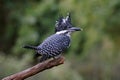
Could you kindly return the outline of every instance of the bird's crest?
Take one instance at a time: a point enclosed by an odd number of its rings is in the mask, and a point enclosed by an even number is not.
[[[56,21],[55,28],[55,32],[56,32],[68,29],[69,28],[73,27],[71,23],[71,17],[69,12],[65,18],[61,17]]]

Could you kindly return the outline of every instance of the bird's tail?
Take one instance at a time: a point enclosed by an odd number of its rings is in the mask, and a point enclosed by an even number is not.
[[[22,47],[24,48],[37,50],[37,47],[33,46],[26,45],[24,46]]]

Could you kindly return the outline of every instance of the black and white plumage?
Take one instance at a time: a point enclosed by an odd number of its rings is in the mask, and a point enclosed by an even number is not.
[[[59,28],[59,30],[57,29],[56,33],[52,35],[47,38],[39,45],[35,47],[33,46],[24,46],[24,48],[34,49],[36,52],[36,53],[41,55],[42,56],[40,60],[40,62],[44,61],[52,57],[55,58],[55,57],[60,55],[64,50],[68,48],[70,44],[71,38],[70,39],[71,35],[70,34],[75,31],[79,31],[82,29],[74,27],[69,27],[69,25],[67,26],[66,24],[67,27],[64,29],[60,28],[60,26],[58,26]],[[67,20],[70,20],[68,19],[67,18],[66,16],[66,19],[65,24],[67,22],[69,22]]]
[[[65,35],[64,35],[55,34],[51,36],[46,39],[43,43],[38,46],[36,51],[38,52],[36,53],[42,53],[43,59],[40,60],[46,59],[45,60],[48,58],[54,57],[53,58],[56,56],[60,55],[65,49],[69,47],[70,41],[70,37]]]

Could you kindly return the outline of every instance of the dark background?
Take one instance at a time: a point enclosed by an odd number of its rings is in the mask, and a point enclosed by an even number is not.
[[[120,80],[120,0],[0,0],[0,80],[4,77],[20,71],[32,66],[37,62],[33,57],[35,53],[31,50],[27,50],[21,47],[26,44],[33,45],[37,45],[41,43],[44,39],[54,33],[55,22],[58,18],[60,15],[66,16],[67,12],[71,12],[72,22],[74,25],[80,27],[84,29],[83,31],[74,33],[72,36],[72,41],[71,46],[64,54],[66,58],[66,60],[64,64],[59,66],[43,72],[29,78],[26,80]]]

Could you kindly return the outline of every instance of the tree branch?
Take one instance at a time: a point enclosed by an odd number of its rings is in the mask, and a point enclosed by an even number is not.
[[[4,78],[1,80],[23,80],[38,73],[43,71],[47,69],[49,69],[55,66],[57,66],[64,63],[64,57],[60,56],[62,57],[56,58],[58,59],[54,59],[50,60],[52,59],[42,62],[43,63],[38,63],[38,64],[32,67],[17,73]]]

